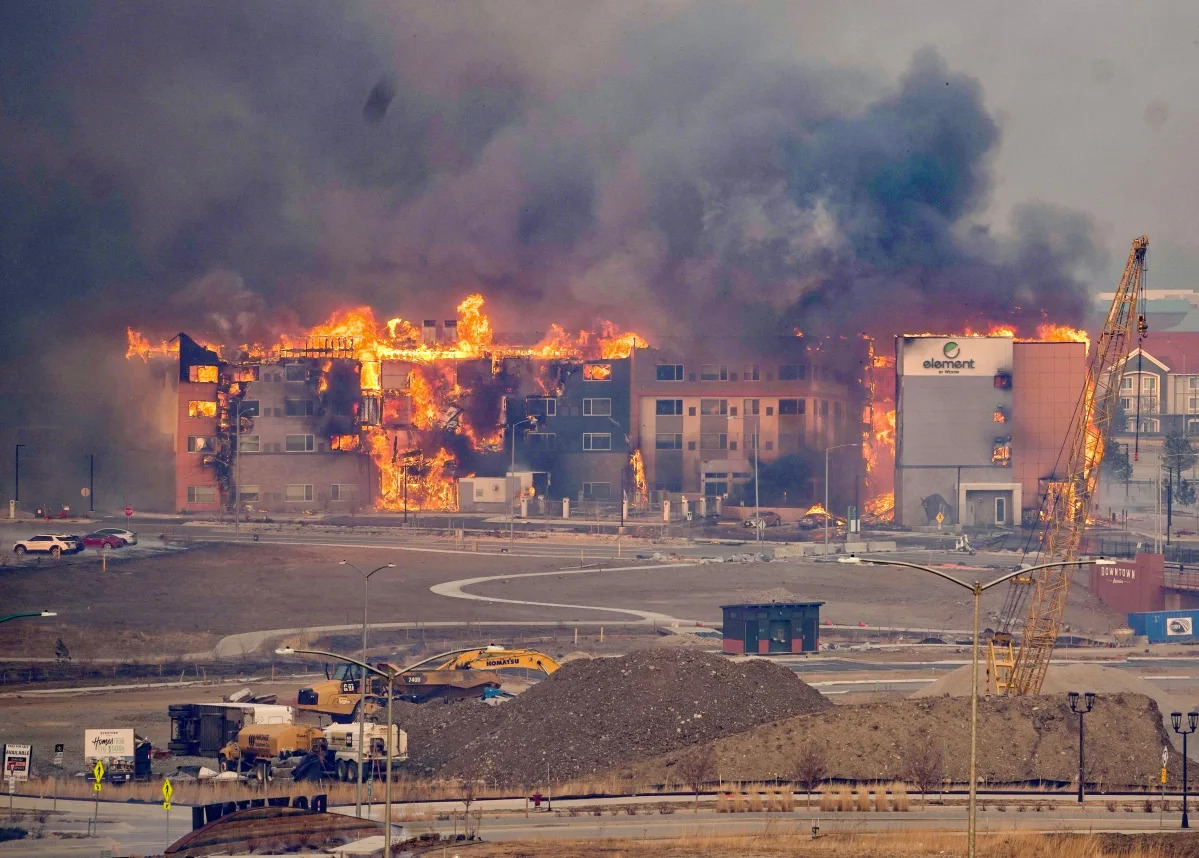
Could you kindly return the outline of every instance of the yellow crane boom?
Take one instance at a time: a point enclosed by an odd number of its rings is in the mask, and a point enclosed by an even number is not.
[[[1143,296],[1143,284],[1148,236],[1134,238],[1126,266],[1098,339],[1090,353],[1084,387],[1067,436],[1068,453],[1062,471],[1049,483],[1044,510],[1046,528],[1038,563],[1075,560],[1078,556],[1104,453],[1104,445],[1117,404],[1120,380],[1112,370],[1130,354],[1134,337],[1140,340],[1146,332],[1145,318],[1137,311]],[[1016,613],[1010,609],[1022,603],[1021,593],[1028,595],[1028,607],[1018,648],[1013,652],[1010,636],[997,635],[989,648],[988,667],[995,692],[1012,695],[1034,695],[1040,692],[1062,622],[1074,567],[1069,566],[1039,571],[1031,580],[1014,581],[1000,625],[1001,634]]]

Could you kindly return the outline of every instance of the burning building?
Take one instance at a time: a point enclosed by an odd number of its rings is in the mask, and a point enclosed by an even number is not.
[[[904,526],[925,526],[934,524],[1012,526],[1036,515],[1056,468],[1086,376],[1086,343],[1062,336],[1052,341],[1022,341],[1009,334],[998,336],[959,336],[907,335],[896,338],[897,406],[895,479],[895,522]]]

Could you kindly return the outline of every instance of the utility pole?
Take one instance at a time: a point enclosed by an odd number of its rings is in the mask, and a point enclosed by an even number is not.
[[[19,486],[19,466],[20,450],[26,445],[22,444],[16,444],[14,452],[14,500],[19,504],[20,499]]]
[[[89,501],[89,513],[94,512],[94,464],[95,454],[89,454],[89,493],[88,497]]]

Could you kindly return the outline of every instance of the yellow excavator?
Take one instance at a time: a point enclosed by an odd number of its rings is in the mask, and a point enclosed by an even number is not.
[[[501,671],[516,670],[535,671],[544,676],[552,675],[561,665],[550,656],[537,650],[509,649],[495,644],[480,648],[453,650],[430,657],[406,667],[380,662],[375,665],[384,671],[391,667],[396,673],[395,699],[419,702],[437,700],[445,702],[469,698],[481,698],[497,692],[504,677]],[[387,705],[387,681],[373,673],[367,680],[365,713],[360,711],[362,702],[361,667],[343,662],[330,671],[326,667],[326,680],[300,690],[297,696],[297,709],[330,716],[335,723],[348,723],[358,720],[360,714],[370,718]]]

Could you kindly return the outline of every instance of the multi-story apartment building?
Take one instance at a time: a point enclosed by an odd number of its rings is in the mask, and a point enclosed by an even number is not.
[[[864,340],[821,341],[811,346],[803,337],[785,337],[750,348],[741,342],[668,343],[659,348],[636,351],[632,358],[631,416],[645,463],[647,488],[664,492],[724,496],[752,480],[755,456],[765,461],[802,452],[861,443],[866,390],[862,382],[868,363]],[[861,468],[860,450],[846,449],[831,473],[842,488],[849,487]],[[822,473],[796,501],[816,499],[815,487],[824,480]]]
[[[1151,333],[1140,348],[1133,349],[1129,356],[1115,366],[1113,372],[1121,376],[1119,403],[1126,423],[1118,431],[1131,432],[1139,428],[1141,434],[1152,435],[1176,433],[1195,434],[1199,428],[1199,333]]]

